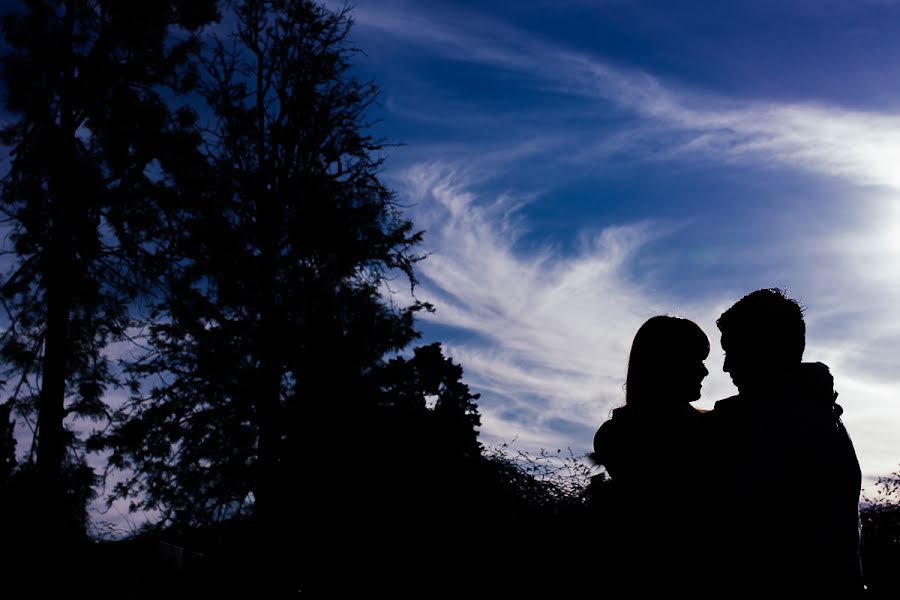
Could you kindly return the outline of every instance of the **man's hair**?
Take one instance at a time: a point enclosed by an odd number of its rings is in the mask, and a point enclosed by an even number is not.
[[[743,297],[720,316],[716,323],[723,336],[727,336],[732,343],[750,343],[764,348],[774,354],[778,354],[789,360],[800,362],[805,348],[805,336],[806,330],[803,315],[803,307],[795,300],[789,298],[784,290],[778,288],[758,289]]]

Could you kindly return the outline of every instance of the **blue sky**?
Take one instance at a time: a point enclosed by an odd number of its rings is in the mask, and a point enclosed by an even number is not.
[[[359,76],[373,78],[382,89],[378,132],[403,145],[390,151],[384,175],[427,238],[417,294],[437,306],[424,325],[427,340],[438,338],[465,368],[467,381],[481,394],[482,440],[489,444],[513,440],[521,450],[571,448],[578,454],[588,451],[594,430],[625,397],[622,389],[630,341],[642,321],[655,314],[672,312],[698,321],[714,343],[700,408],[737,392],[724,372],[715,319],[729,305],[755,288],[781,286],[808,308],[807,358],[830,364],[867,482],[897,469],[900,458],[900,368],[900,71],[900,1],[697,2],[581,1],[468,2],[356,0],[353,39],[364,52],[357,62]]]

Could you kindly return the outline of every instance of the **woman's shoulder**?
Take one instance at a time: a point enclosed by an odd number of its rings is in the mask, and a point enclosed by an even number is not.
[[[594,435],[593,444],[594,451],[592,457],[595,462],[605,467],[609,471],[613,471],[623,463],[629,463],[633,455],[635,442],[639,437],[637,430],[638,424],[633,407],[624,406],[614,410],[611,418],[604,422],[597,430]]]
[[[604,422],[600,426],[596,431],[593,440],[594,452],[602,454],[605,449],[612,445],[617,445],[622,437],[623,429],[627,427],[628,418],[625,416],[628,412],[622,412],[622,409],[615,409],[611,418]]]

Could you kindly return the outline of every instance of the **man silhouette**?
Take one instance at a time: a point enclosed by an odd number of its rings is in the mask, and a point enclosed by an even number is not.
[[[829,368],[822,363],[801,363],[805,344],[805,325],[801,306],[778,289],[760,289],[744,297],[721,315],[717,322],[725,355],[724,371],[729,373],[740,394],[717,402],[711,414],[717,439],[715,451],[720,493],[717,498],[717,573],[725,597],[755,597],[763,594],[790,597],[854,597],[863,589],[859,561],[859,497],[862,479],[855,451],[841,420]]]

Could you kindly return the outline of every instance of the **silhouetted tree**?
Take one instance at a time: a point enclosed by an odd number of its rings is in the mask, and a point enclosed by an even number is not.
[[[210,191],[172,217],[176,232],[172,248],[177,260],[167,279],[168,296],[156,307],[147,356],[132,368],[137,393],[127,408],[127,418],[106,442],[113,450],[111,464],[133,472],[115,491],[120,496],[135,495],[137,506],[161,510],[163,524],[202,524],[252,512],[264,525],[284,510],[286,473],[298,471],[301,449],[317,445],[299,437],[333,438],[375,394],[367,376],[388,352],[405,347],[416,335],[412,315],[422,304],[399,308],[386,303],[381,290],[396,273],[413,283],[414,246],[421,238],[401,215],[392,192],[378,178],[385,143],[371,136],[367,113],[378,92],[373,84],[356,81],[348,71],[353,50],[347,39],[351,23],[346,9],[334,13],[310,1],[250,0],[234,3],[235,33],[226,39],[212,39],[201,86],[213,121],[206,138],[212,177]]]
[[[166,176],[180,167],[179,151],[187,141],[181,127],[192,118],[188,110],[173,116],[162,97],[164,87],[184,88],[193,77],[185,66],[194,41],[189,33],[216,16],[215,0],[179,0],[144,2],[105,0],[25,0],[21,11],[3,18],[3,30],[8,50],[2,59],[5,107],[16,118],[2,130],[2,142],[11,148],[11,162],[0,192],[0,207],[8,218],[10,246],[3,251],[15,257],[14,265],[0,286],[0,297],[8,319],[0,341],[0,349],[17,411],[29,418],[36,416],[36,478],[46,510],[42,520],[52,532],[66,493],[63,476],[74,437],[64,424],[70,415],[95,419],[104,416],[103,391],[117,380],[103,349],[123,336],[129,324],[129,304],[147,284],[145,257],[152,251],[157,205],[170,191]],[[166,35],[177,27],[180,38]]]
[[[888,476],[880,477],[876,485],[877,494],[875,499],[868,499],[861,513],[862,537],[861,549],[863,577],[868,589],[867,597],[876,598],[896,598],[900,592],[900,582],[897,578],[897,566],[900,562],[900,470]]]
[[[443,355],[437,342],[371,369],[357,398],[342,398],[329,410],[305,411],[293,430],[303,432],[289,439],[288,459],[292,467],[286,480],[296,499],[297,512],[288,516],[290,527],[303,542],[295,562],[304,568],[297,577],[311,594],[350,594],[383,590],[396,594],[417,589],[462,565],[466,553],[459,546],[469,544],[476,531],[473,507],[480,502],[474,483],[482,461],[476,428],[480,422],[474,395],[462,381],[462,368]],[[349,579],[341,575],[349,560],[354,566],[355,576]]]
[[[477,428],[481,425],[476,403],[480,395],[471,393],[468,386],[462,382],[463,368],[444,356],[439,342],[415,349],[411,358],[395,357],[383,367],[373,373],[374,385],[379,391],[376,407],[386,414],[410,415],[408,420],[417,421],[415,434],[427,440],[429,455],[433,458],[436,454],[474,459],[480,457],[482,448],[477,438]],[[415,451],[417,445],[404,443],[408,451]]]

